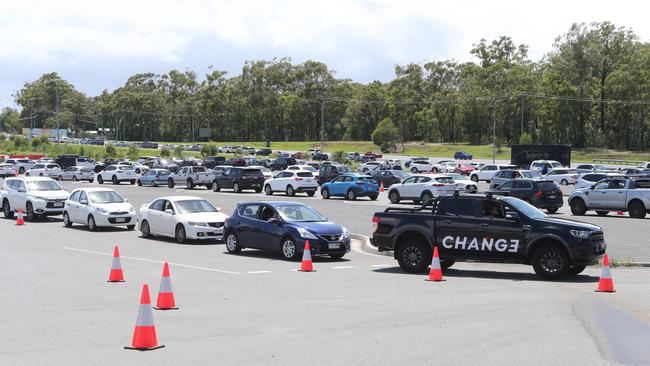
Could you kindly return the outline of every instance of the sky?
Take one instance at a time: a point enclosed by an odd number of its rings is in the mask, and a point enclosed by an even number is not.
[[[52,1],[0,0],[0,107],[15,106],[12,95],[25,84],[48,72],[56,72],[89,96],[122,86],[130,75],[143,72],[165,73],[173,69],[193,69],[201,78],[212,68],[227,71],[230,76],[238,75],[245,61],[289,57],[296,64],[310,59],[323,62],[336,72],[336,76],[361,82],[388,81],[394,77],[394,65],[449,59],[472,61],[471,48],[483,38],[491,40],[507,34],[517,43],[529,45],[529,57],[536,62],[552,49],[555,38],[568,30],[572,23],[608,21],[633,29],[642,42],[650,40],[650,22],[646,21],[650,4],[641,1],[555,0],[534,3],[518,0],[489,1],[383,0],[340,0],[314,1],[305,0],[209,1],[199,0],[113,1],[63,0]]]

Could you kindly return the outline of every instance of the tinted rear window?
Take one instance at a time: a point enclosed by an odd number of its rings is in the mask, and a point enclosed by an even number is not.
[[[544,190],[555,190],[556,188],[556,184],[553,182],[536,182],[535,185],[537,189]]]
[[[243,169],[242,171],[242,175],[250,175],[254,176],[263,175],[262,171],[259,169]]]
[[[195,168],[194,166],[194,172],[206,172],[206,171],[205,167],[200,166],[196,166]]]
[[[313,174],[310,172],[299,172],[298,171],[297,176],[302,177],[313,177]]]
[[[608,176],[604,174],[588,174],[583,176],[583,180],[589,181],[592,182],[596,182],[606,178]]]
[[[472,216],[476,217],[480,211],[476,205],[482,201],[470,199],[457,199],[453,198],[451,199],[444,199],[440,201],[438,212],[440,214],[456,216]]]

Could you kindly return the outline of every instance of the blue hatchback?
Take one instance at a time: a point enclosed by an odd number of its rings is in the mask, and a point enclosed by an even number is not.
[[[279,201],[270,201],[266,202],[257,202],[239,203],[231,217],[225,221],[224,232],[226,247],[229,253],[237,254],[244,248],[251,248],[279,252],[284,259],[293,260],[301,257],[307,239],[310,243],[311,254],[317,256],[328,256],[333,259],[340,259],[350,251],[350,234],[347,229],[335,223],[330,221],[310,206],[299,203]]]
[[[167,181],[171,173],[168,169],[152,169],[140,175],[136,183],[140,186],[151,186],[156,187],[160,185],[164,186],[167,185]]]
[[[329,182],[325,183],[321,186],[321,194],[324,199],[328,199],[331,197],[339,196],[349,200],[354,200],[358,197],[368,196],[372,200],[376,200],[379,194],[379,186],[375,180],[370,176],[356,173],[347,173],[339,176],[335,179]]]

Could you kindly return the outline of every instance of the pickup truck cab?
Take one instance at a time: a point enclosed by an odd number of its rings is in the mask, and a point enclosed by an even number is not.
[[[461,194],[434,199],[415,209],[391,207],[382,212],[375,213],[372,221],[374,234],[371,241],[381,251],[392,251],[401,268],[407,272],[423,272],[430,263],[434,245],[438,246],[442,267],[447,268],[457,261],[468,260],[501,263],[516,263],[531,264],[538,275],[545,279],[554,280],[579,273],[605,253],[606,246],[602,229],[594,225],[550,217],[531,205],[515,197],[494,196],[487,194]]]
[[[569,203],[572,213],[575,215],[583,216],[588,210],[595,210],[598,215],[603,216],[607,215],[609,211],[619,211],[623,212],[627,211],[632,218],[644,218],[650,210],[650,178],[629,179],[622,177],[614,177],[612,178],[604,179],[589,187],[584,189],[577,189],[572,192],[569,197]]]
[[[174,173],[169,176],[167,180],[167,184],[169,188],[173,188],[176,185],[185,185],[187,189],[192,189],[196,186],[204,186],[208,189],[212,189],[213,183],[213,174],[207,170],[204,166],[185,166],[180,168]]]

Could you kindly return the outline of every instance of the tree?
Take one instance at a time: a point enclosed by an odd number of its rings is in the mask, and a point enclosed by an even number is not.
[[[215,144],[211,142],[201,146],[201,152],[200,150],[201,155],[204,159],[208,156],[213,156],[219,153],[219,149],[216,144]]]
[[[22,133],[22,122],[20,118],[20,114],[15,110],[9,107],[5,107],[0,114],[0,126],[4,127],[2,129],[11,133]]]
[[[531,134],[524,132],[519,137],[519,144],[532,144],[533,141],[532,138]]]
[[[179,145],[174,148],[174,157],[181,158],[183,158],[183,153],[184,151],[183,146]]]
[[[379,122],[379,123],[372,134],[372,138],[374,143],[379,146],[382,152],[392,152],[396,150],[397,144],[402,142],[402,138],[401,134],[399,130],[394,124],[390,118],[386,118]]]
[[[169,149],[165,147],[164,147],[160,149],[160,156],[163,157],[169,157],[171,153]]]
[[[117,150],[114,145],[109,143],[110,144],[106,144],[105,148],[105,152],[108,157],[112,157],[113,158],[117,156]]]
[[[135,144],[131,144],[128,149],[127,152],[127,157],[132,160],[136,160],[137,159],[139,154],[139,150]]]

